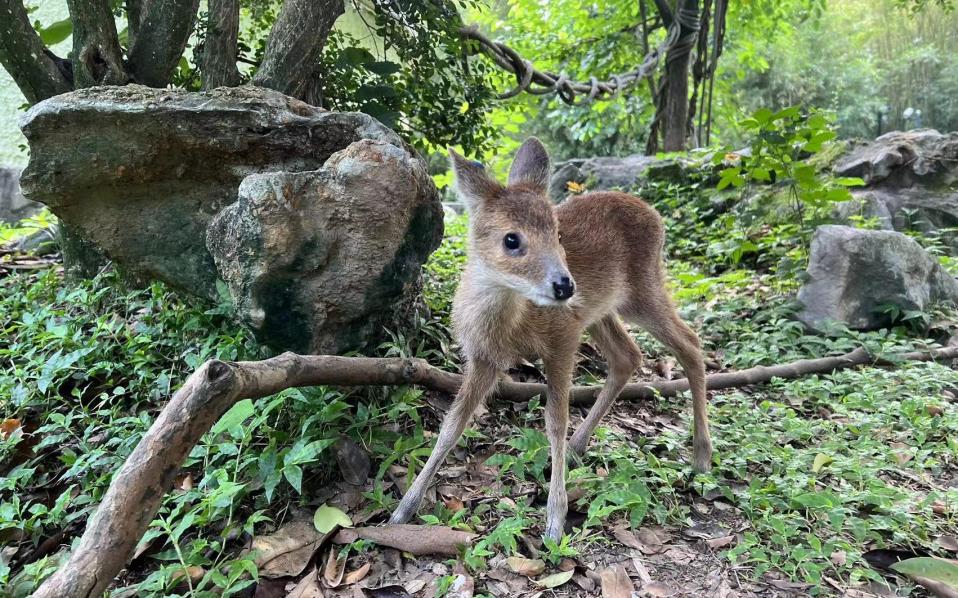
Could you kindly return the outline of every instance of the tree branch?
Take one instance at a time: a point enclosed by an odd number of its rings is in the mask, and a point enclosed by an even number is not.
[[[666,28],[671,27],[674,17],[673,11],[668,2],[668,0],[654,0],[655,5],[661,17]]]
[[[207,29],[200,62],[204,90],[224,86],[237,86],[240,81],[240,74],[236,66],[238,52],[239,0],[209,0],[208,19]]]
[[[99,85],[123,85],[130,79],[124,68],[116,27],[109,0],[67,0],[73,26],[73,68],[75,86],[81,88]]]
[[[278,17],[272,28],[261,65],[252,81],[254,85],[265,87],[305,100],[308,78],[315,75],[314,67],[318,62],[333,24],[344,11],[344,0],[285,0]]]
[[[32,26],[27,13],[21,0],[0,0],[0,63],[13,79],[30,104],[72,90],[72,84],[58,67],[58,58],[48,51],[37,33]]]
[[[265,397],[291,387],[327,385],[336,386],[358,386],[414,384],[449,394],[456,393],[463,377],[437,368],[420,359],[305,356],[287,353],[267,360],[252,362],[208,361],[192,374],[175,394],[115,476],[71,557],[32,595],[37,598],[100,596],[133,554],[138,541],[152,521],[186,456],[218,419],[240,399]],[[893,360],[873,359],[862,347],[844,355],[711,375],[707,377],[708,389],[720,389],[832,371],[871,363],[894,364],[906,360],[920,361],[958,359],[958,346],[900,355]],[[627,384],[620,397],[634,401],[659,395],[671,396],[689,389],[686,379],[646,384]],[[504,382],[498,386],[498,395],[510,399],[528,399],[547,392],[544,384]],[[578,386],[571,391],[575,404],[593,403],[600,386]]]
[[[195,24],[195,20],[200,0],[143,0],[140,9],[139,29],[129,51],[130,70],[136,82],[153,87],[166,87],[184,51]]]

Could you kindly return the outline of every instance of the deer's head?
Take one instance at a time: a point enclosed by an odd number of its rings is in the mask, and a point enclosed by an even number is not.
[[[557,219],[551,203],[547,196],[551,167],[546,149],[537,138],[528,138],[520,148],[509,171],[508,184],[504,186],[492,178],[481,164],[467,160],[453,150],[449,150],[458,194],[466,206],[469,214],[469,259],[483,283],[518,293],[539,306],[562,305],[573,295],[575,286],[566,263],[565,252],[560,242]]]

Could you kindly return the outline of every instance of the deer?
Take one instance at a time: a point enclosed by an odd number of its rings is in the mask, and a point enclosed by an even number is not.
[[[568,442],[573,457],[584,455],[594,430],[642,362],[643,354],[623,324],[623,320],[645,329],[675,355],[688,380],[692,396],[693,469],[698,473],[710,470],[713,449],[709,432],[704,359],[697,334],[681,319],[665,285],[664,224],[658,212],[640,198],[621,192],[593,192],[573,196],[555,207],[547,195],[552,167],[546,148],[539,140],[531,136],[521,145],[511,165],[506,186],[498,182],[480,165],[449,149],[456,192],[468,211],[467,259],[453,303],[452,328],[464,358],[464,379],[441,425],[433,451],[392,514],[390,523],[406,523],[415,515],[436,472],[460,438],[477,407],[491,395],[508,369],[524,358],[541,358],[546,382],[545,429],[550,445],[551,467],[544,536],[558,542],[563,534],[568,505],[565,484],[570,390],[583,333],[587,332],[608,363],[607,377],[585,419]]]

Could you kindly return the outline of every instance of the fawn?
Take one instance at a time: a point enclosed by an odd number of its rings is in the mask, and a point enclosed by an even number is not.
[[[708,427],[704,361],[697,336],[679,317],[666,289],[663,259],[664,227],[659,213],[639,198],[620,192],[598,192],[575,196],[555,208],[546,195],[552,166],[545,148],[537,138],[528,138],[519,149],[509,172],[507,187],[490,178],[482,166],[449,150],[457,191],[469,213],[468,259],[454,300],[453,328],[466,360],[464,381],[441,427],[434,450],[391,517],[393,523],[405,523],[414,516],[435,473],[460,436],[478,405],[494,391],[499,377],[521,357],[541,357],[547,382],[546,431],[550,442],[551,474],[547,506],[546,537],[560,540],[568,507],[565,483],[569,393],[582,334],[586,329],[608,362],[608,377],[587,417],[571,438],[571,450],[583,455],[593,431],[642,360],[642,353],[618,318],[641,325],[676,355],[688,378],[693,398],[693,467],[701,473],[710,469],[712,448]]]

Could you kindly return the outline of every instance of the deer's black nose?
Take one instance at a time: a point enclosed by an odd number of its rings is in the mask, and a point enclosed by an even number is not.
[[[564,301],[573,296],[575,288],[574,282],[567,276],[563,276],[558,282],[553,282],[554,295],[556,300]]]

